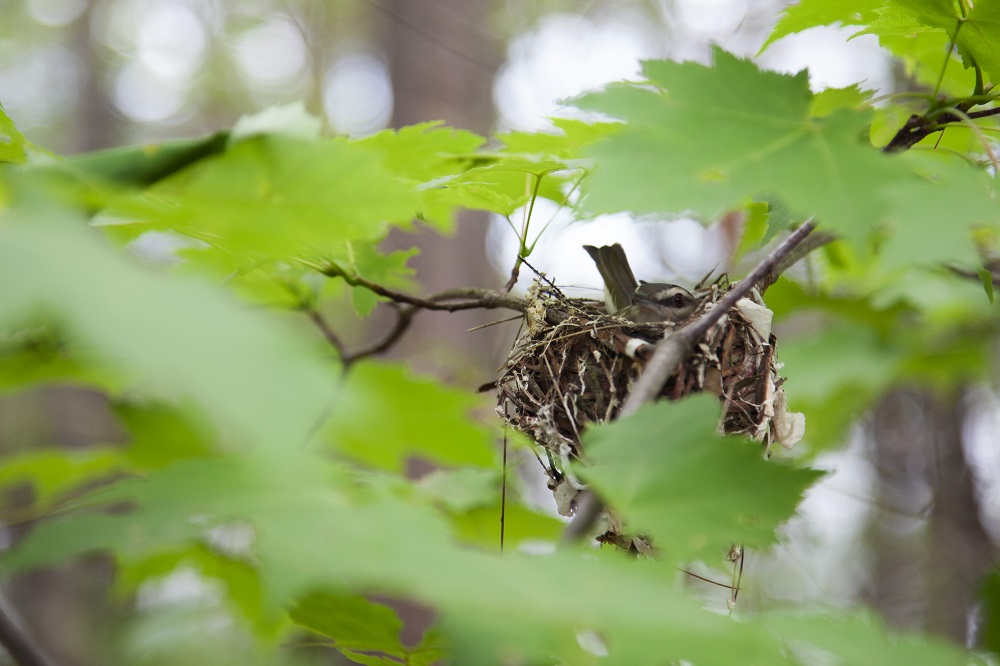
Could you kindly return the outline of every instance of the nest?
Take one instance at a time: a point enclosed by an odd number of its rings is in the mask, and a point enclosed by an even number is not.
[[[513,428],[526,434],[544,450],[543,464],[560,513],[572,516],[577,493],[586,487],[572,476],[568,463],[570,459],[586,459],[580,436],[589,425],[609,421],[617,415],[657,344],[676,327],[673,323],[639,324],[606,314],[605,304],[590,300],[565,298],[555,286],[537,280],[528,294],[527,330],[520,336],[501,371],[497,412]],[[724,433],[744,435],[761,442],[769,455],[773,442],[789,447],[802,437],[804,416],[788,413],[775,353],[776,338],[771,330],[771,314],[754,291],[710,329],[661,390],[661,399],[676,400],[697,392],[709,392],[719,397],[725,412],[721,422]],[[715,306],[728,288],[717,283],[695,293],[702,300],[694,318]],[[606,533],[606,540],[614,540],[615,534]]]

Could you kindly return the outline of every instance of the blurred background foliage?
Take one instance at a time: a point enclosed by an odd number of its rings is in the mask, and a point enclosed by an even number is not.
[[[389,127],[435,120],[476,132],[549,127],[546,115],[579,113],[556,106],[556,100],[638,73],[638,58],[708,59],[711,42],[743,56],[757,53],[784,3],[758,0],[550,0],[9,0],[0,4],[0,103],[30,141],[60,154],[209,134],[270,105],[299,100],[333,132],[362,138]],[[895,629],[929,630],[964,645],[970,635],[996,648],[996,629],[982,614],[998,597],[995,576],[984,603],[977,593],[995,558],[1000,526],[1000,459],[996,364],[996,318],[979,282],[941,269],[886,275],[844,246],[829,246],[770,291],[793,407],[807,413],[809,431],[799,454],[832,473],[813,489],[773,550],[748,554],[741,607],[761,611],[790,602],[845,607],[868,603]],[[7,584],[8,594],[64,664],[135,663],[346,663],[338,653],[320,648],[261,652],[254,636],[280,633],[280,620],[262,611],[252,633],[224,599],[219,579],[242,609],[265,607],[257,581],[237,563],[220,571],[218,559],[193,551],[136,562],[115,584],[107,560],[92,558],[51,571],[25,573]],[[9,457],[1,474],[19,475],[16,455],[59,443],[82,457],[65,476],[29,457],[50,493],[115,469],[94,445],[113,445],[141,432],[152,441],[186,441],[192,459],[211,451],[212,426],[154,407],[110,406],[98,391],[59,385],[16,394],[0,401],[0,445]],[[532,262],[565,284],[597,284],[596,273],[581,266],[580,243],[626,238],[643,274],[696,279],[727,257],[735,241],[722,223],[701,227],[686,220],[648,226],[608,215],[585,232],[561,223],[554,205],[541,211],[557,220]],[[408,265],[426,292],[457,286],[497,286],[505,282],[517,240],[502,219],[463,211],[454,235],[390,232],[383,251],[421,249]],[[782,39],[761,56],[760,63],[790,71],[809,64],[814,89],[856,83],[885,92],[911,89],[936,76],[914,58],[893,61],[874,39],[858,38],[845,47],[846,30],[831,29]],[[493,319],[489,314],[422,315],[394,354],[467,390],[489,380],[512,340],[513,326],[466,332]],[[495,522],[497,477],[486,469],[457,478],[425,477],[423,490],[436,500],[444,488],[468,543],[490,543],[482,526]],[[433,434],[425,415],[440,408],[462,412],[471,404],[458,391],[436,394],[404,371],[368,365],[351,378],[360,394],[372,386],[404,386],[427,401],[393,403],[403,423],[379,423],[388,441],[393,427]],[[376,339],[394,315],[380,307],[363,323],[337,315],[349,309],[349,290],[330,288],[322,305],[354,345]],[[377,468],[426,473],[401,451],[366,451],[366,436],[341,423],[348,452]],[[558,525],[548,517],[524,509],[509,539],[550,538]],[[417,646],[429,621],[426,609],[390,600],[403,619],[403,643]],[[333,600],[351,616],[383,618],[385,606],[358,597]],[[294,611],[301,626],[333,621],[329,612],[316,621],[314,608],[334,603],[318,596]],[[486,432],[463,432],[473,462],[490,457]],[[523,493],[536,506],[548,507],[526,464]],[[968,86],[967,71],[952,67],[944,90]],[[161,464],[152,445],[133,463],[152,470]],[[41,498],[10,490],[10,512]],[[690,580],[695,591],[723,607],[717,590]],[[956,130],[945,139],[967,151],[970,137]],[[429,660],[437,656],[433,634],[419,644]],[[15,541],[24,530],[12,519],[4,539]],[[333,636],[344,627],[318,627]]]

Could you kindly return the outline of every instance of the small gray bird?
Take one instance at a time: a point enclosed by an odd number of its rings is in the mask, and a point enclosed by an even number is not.
[[[690,292],[680,286],[664,283],[639,283],[634,276],[622,246],[618,243],[608,246],[596,247],[588,245],[583,246],[596,264],[605,284],[605,296],[608,312],[637,323],[683,322],[693,314],[699,302]]]

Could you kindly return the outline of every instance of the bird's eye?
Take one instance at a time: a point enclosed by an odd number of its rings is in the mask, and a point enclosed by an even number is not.
[[[685,301],[683,294],[677,293],[673,297],[673,303],[674,307],[679,308],[684,307]]]

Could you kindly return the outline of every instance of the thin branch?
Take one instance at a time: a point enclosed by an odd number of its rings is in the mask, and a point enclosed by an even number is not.
[[[361,359],[381,353],[394,345],[408,329],[419,309],[415,307],[402,307],[396,306],[397,318],[396,323],[383,340],[349,354],[341,356],[346,367]]]
[[[527,241],[531,219],[542,179],[546,175],[530,174],[534,179],[534,185],[530,197],[530,203],[526,209],[521,232],[518,234],[520,246],[517,258],[511,271],[510,278],[504,286],[503,291],[510,292],[513,288],[518,280],[520,267],[524,261],[524,257],[530,253]]]
[[[56,662],[44,652],[40,646],[30,637],[23,627],[23,621],[5,596],[0,593],[0,642],[14,662],[20,666],[56,666]]]
[[[526,300],[504,292],[477,288],[461,288],[442,291],[426,297],[417,297],[392,290],[357,275],[349,273],[333,262],[316,269],[330,277],[339,277],[352,286],[364,288],[391,301],[397,312],[397,321],[388,334],[380,341],[352,352],[348,352],[343,342],[317,309],[307,299],[299,298],[299,307],[309,318],[339,355],[345,368],[361,359],[381,353],[395,344],[409,328],[415,316],[421,309],[452,312],[473,309],[509,309],[522,314],[527,310]]]
[[[322,334],[326,340],[337,352],[342,359],[346,357],[345,347],[338,335],[334,332],[320,312],[310,303],[303,302],[299,304],[300,309],[304,312]]]
[[[761,260],[751,273],[738,283],[708,312],[674,332],[656,345],[656,350],[628,396],[618,417],[623,418],[634,413],[658,396],[664,384],[676,367],[687,355],[696,343],[758,283],[773,273],[785,258],[808,237],[815,227],[815,222],[810,218],[791,234],[769,254]],[[566,528],[562,536],[562,543],[571,543],[579,540],[589,534],[604,508],[604,503],[593,490],[584,492],[577,506],[576,515]]]
[[[336,264],[329,263],[319,269],[322,273],[330,277],[340,277],[349,285],[363,287],[394,302],[407,304],[421,309],[452,312],[471,309],[508,309],[524,313],[527,308],[527,302],[523,299],[501,291],[478,288],[457,288],[444,291],[422,298],[392,290],[357,275],[350,274]]]
[[[492,76],[495,70],[496,66],[460,49],[417,24],[391,8],[384,6],[376,0],[370,0],[371,5],[391,18],[436,46],[461,59],[476,65],[486,73]]]
[[[677,567],[677,570],[689,576],[709,584],[733,591],[735,590],[734,586],[714,581],[708,578],[682,568]]]
[[[1000,107],[996,107],[990,109],[974,112],[970,112],[966,113],[966,117],[973,119],[992,116],[1000,114]]]
[[[961,123],[964,119],[953,112],[955,108],[949,107],[944,107],[921,115],[913,114],[897,132],[887,145],[882,148],[882,152],[891,153],[905,151],[929,135],[942,130],[952,123]],[[969,119],[983,118],[1000,114],[1000,107],[993,108],[980,111],[968,112],[960,107],[956,107]]]
[[[956,107],[950,107],[948,111],[959,118],[961,122],[971,130],[978,140],[989,157],[994,169],[994,173],[1000,173],[1000,164],[990,145],[989,141],[973,121],[969,114]]]
[[[761,294],[765,293],[768,288],[776,282],[779,277],[793,265],[813,251],[838,239],[833,233],[820,232],[809,235],[790,252],[780,260],[774,269],[767,273],[754,284],[754,288]]]

